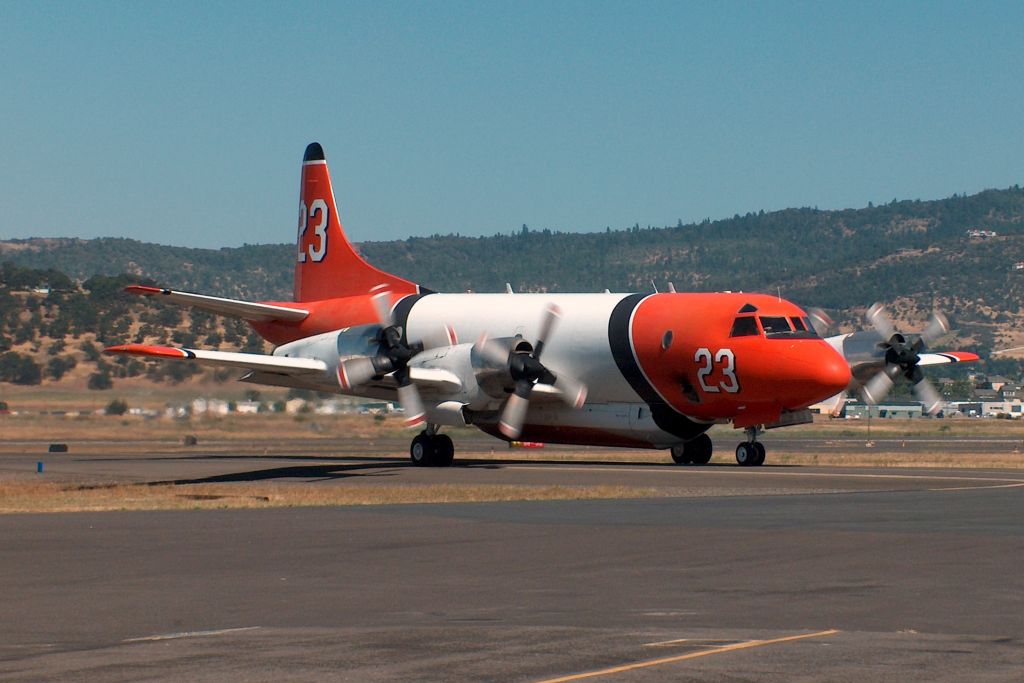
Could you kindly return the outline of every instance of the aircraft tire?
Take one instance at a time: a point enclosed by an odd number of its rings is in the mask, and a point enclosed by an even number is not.
[[[706,434],[702,434],[686,444],[686,449],[689,454],[691,463],[697,465],[705,465],[709,463],[713,454],[713,445],[710,437]]]
[[[674,446],[669,450],[673,461],[677,464],[690,464],[692,461],[688,454],[688,449],[683,445],[677,445],[679,446]]]
[[[455,449],[451,438],[445,434],[437,435],[433,438],[434,466],[441,467],[448,467],[452,465],[454,458]]]
[[[434,446],[434,440],[425,433],[421,433],[412,439],[410,447],[410,457],[414,466],[423,467],[435,465],[437,449]]]
[[[763,443],[759,442],[755,442],[753,445],[755,449],[755,457],[751,463],[751,466],[760,466],[764,464],[766,457],[766,449]]]
[[[738,465],[743,466],[750,466],[755,456],[756,458],[754,449],[750,443],[742,442],[737,447],[735,453]]]

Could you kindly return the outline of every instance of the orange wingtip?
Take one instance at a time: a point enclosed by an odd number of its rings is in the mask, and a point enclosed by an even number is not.
[[[938,355],[946,356],[954,360],[954,362],[975,362],[980,361],[980,356],[977,354],[969,352],[955,351],[953,352],[939,352]]]
[[[126,344],[105,348],[103,353],[114,355],[133,355],[160,358],[168,358],[177,359],[194,357],[194,354],[185,349],[161,346],[150,346],[139,344]]]
[[[139,285],[132,285],[124,288],[124,292],[132,294],[143,295],[150,295],[163,293],[168,291],[158,287]]]

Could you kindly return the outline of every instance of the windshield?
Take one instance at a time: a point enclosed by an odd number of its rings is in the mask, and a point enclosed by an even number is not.
[[[817,338],[816,334],[806,317],[761,316],[760,321],[766,336],[770,338]]]
[[[760,321],[767,337],[782,333],[788,333],[793,331],[787,318],[783,317],[777,317],[761,316]]]
[[[757,326],[756,320],[754,316],[736,317],[729,337],[755,336],[759,336],[760,332]]]

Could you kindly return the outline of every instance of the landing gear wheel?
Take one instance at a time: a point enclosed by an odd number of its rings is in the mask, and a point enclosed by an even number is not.
[[[425,433],[421,433],[414,437],[410,446],[410,457],[414,466],[422,467],[435,465],[436,458],[436,450],[434,446],[434,439]]]
[[[755,450],[755,458],[750,464],[753,466],[761,466],[765,462],[766,454],[766,449],[762,442],[754,442],[753,446]]]
[[[454,445],[450,437],[444,434],[434,436],[434,466],[441,467],[448,467],[452,465],[454,458]]]
[[[711,459],[713,452],[713,444],[710,438],[707,434],[702,434],[686,444],[686,449],[691,458],[691,462],[696,465],[707,465]]]
[[[710,461],[713,451],[713,445],[711,440],[705,433],[683,444],[672,447],[670,451],[673,461],[678,464],[684,464],[705,465]]]
[[[693,461],[689,455],[689,448],[685,445],[678,445],[673,447],[670,449],[671,457],[676,464],[689,464]]]
[[[750,466],[756,457],[756,452],[753,444],[745,442],[741,442],[737,447],[735,452],[737,463],[741,466]]]

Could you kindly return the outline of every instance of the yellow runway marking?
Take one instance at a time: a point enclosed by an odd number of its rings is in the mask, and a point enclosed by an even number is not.
[[[756,640],[675,656],[643,661],[630,664],[545,680],[538,683],[561,683],[621,673],[634,670],[735,651],[814,638],[830,636],[839,633],[836,629],[766,640]]]
[[[689,640],[691,639],[683,638],[678,639],[663,641],[648,643],[644,643],[642,647],[659,647],[679,644],[691,641]]]

